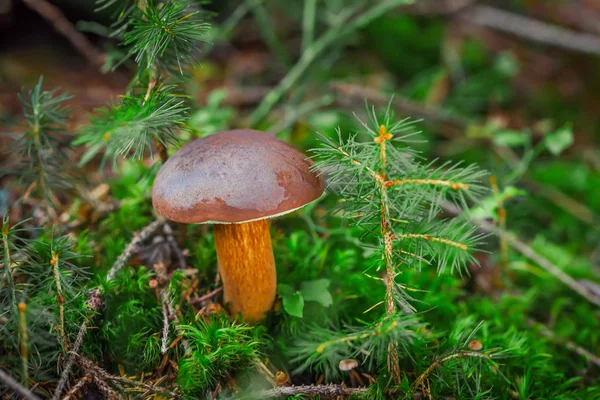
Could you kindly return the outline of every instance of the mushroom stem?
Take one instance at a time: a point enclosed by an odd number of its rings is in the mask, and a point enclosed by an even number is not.
[[[268,222],[264,220],[237,224],[218,224],[214,226],[214,236],[219,268],[224,289],[224,299],[233,315],[240,313],[246,322],[256,322],[262,319],[271,308],[275,299],[276,291],[276,270]]]

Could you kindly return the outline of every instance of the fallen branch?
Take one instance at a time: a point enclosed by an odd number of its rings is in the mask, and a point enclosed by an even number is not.
[[[494,225],[484,220],[474,220],[473,222],[477,224],[484,231],[495,234],[504,238],[511,247],[516,250],[529,259],[533,261],[559,280],[593,304],[600,306],[600,297],[595,294],[591,289],[576,280],[550,261],[538,253],[528,245],[517,238],[516,236],[509,232],[498,228]],[[440,203],[444,209],[452,214],[457,215],[461,213],[457,207],[451,203],[445,201]]]
[[[600,54],[600,36],[593,34],[580,32],[504,10],[485,5],[477,5],[475,0],[448,0],[442,1],[434,0],[432,1],[423,1],[398,9],[403,13],[407,13],[423,15],[433,15],[456,16],[467,22],[505,32],[528,40],[583,53],[596,55]],[[599,24],[594,18],[593,11],[584,8],[582,4],[568,5],[587,17],[591,14],[591,18],[586,18],[583,22],[584,27],[594,32],[600,32]],[[564,15],[562,20],[569,20]]]
[[[27,400],[39,400],[41,399],[24,387],[17,381],[7,374],[0,368],[0,381],[5,385],[11,389],[17,394],[21,396]]]
[[[576,344],[572,341],[567,339],[558,338],[551,330],[544,325],[533,320],[528,320],[529,326],[531,327],[538,328],[539,333],[546,337],[555,343],[564,345],[567,349],[575,353],[589,361],[599,367],[600,367],[600,357],[591,352],[584,348]]]
[[[596,35],[578,32],[558,26],[499,9],[483,5],[477,5],[467,9],[463,13],[459,14],[460,18],[472,23],[508,33],[529,40],[557,47],[589,54],[600,55],[600,37]]]
[[[223,290],[223,287],[220,287],[196,299],[191,300],[191,304],[200,304],[203,302],[208,300],[213,297],[219,293]]]
[[[55,29],[60,33],[94,66],[101,66],[104,62],[105,58],[105,54],[96,47],[88,38],[75,28],[65,16],[59,8],[45,0],[22,0],[28,7],[35,11],[45,19],[52,24]]]
[[[168,398],[175,399],[180,397],[179,395],[165,388],[153,386],[149,384],[137,381],[124,377],[111,374],[90,360],[76,353],[71,354],[77,359],[77,363],[85,370],[93,376],[96,376],[105,381],[113,382],[117,382],[128,385],[144,389],[148,393],[167,395]]]
[[[90,373],[88,373],[78,381],[77,382],[76,384],[71,387],[69,391],[66,395],[62,400],[68,400],[77,398],[77,394],[79,390],[80,390],[87,384],[91,382],[92,382],[92,377]]]
[[[342,385],[330,384],[324,385],[310,385],[284,386],[262,391],[257,393],[255,398],[259,398],[263,399],[268,398],[276,398],[280,397],[301,395],[302,394],[310,396],[319,396],[335,398],[341,396],[348,397],[346,396],[365,395],[370,389],[366,387],[350,388]]]

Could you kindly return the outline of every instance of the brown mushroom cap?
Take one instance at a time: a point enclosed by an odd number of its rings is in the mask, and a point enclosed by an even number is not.
[[[312,162],[302,153],[274,136],[253,130],[233,130],[218,133],[193,141],[185,145],[162,166],[155,180],[152,191],[152,202],[157,213],[171,220],[186,223],[239,223],[281,215],[299,208],[318,198],[324,190],[324,179],[311,170]]]

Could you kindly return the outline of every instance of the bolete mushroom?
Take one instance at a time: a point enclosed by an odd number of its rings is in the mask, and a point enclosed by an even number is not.
[[[214,237],[220,273],[224,288],[224,298],[233,314],[241,313],[244,321],[255,322],[263,318],[273,305],[276,293],[276,270],[270,234],[267,219],[289,213],[320,197],[324,189],[324,180],[311,169],[313,163],[300,152],[286,143],[270,135],[255,130],[233,130],[219,133],[195,140],[185,145],[162,166],[155,180],[152,191],[152,202],[157,213],[171,220],[184,223],[214,223]]]

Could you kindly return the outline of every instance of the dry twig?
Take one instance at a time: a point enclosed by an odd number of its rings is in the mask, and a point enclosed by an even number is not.
[[[119,256],[107,274],[107,281],[113,280],[118,272],[124,267],[135,251],[137,251],[139,246],[146,240],[160,227],[167,221],[164,217],[159,216],[154,222],[146,226],[145,228],[138,232],[134,233],[133,238],[123,251]]]
[[[531,327],[538,328],[539,333],[558,344],[562,344],[569,350],[575,353],[589,361],[599,367],[600,367],[600,357],[573,342],[573,341],[566,339],[559,338],[548,328],[544,325],[533,320],[529,320],[528,322]]]
[[[284,386],[262,391],[256,394],[257,398],[265,399],[266,398],[278,398],[288,396],[294,396],[303,394],[310,396],[321,396],[330,398],[355,396],[356,395],[363,395],[367,393],[369,389],[365,387],[357,388],[350,388],[343,385],[329,384],[324,385],[308,385],[288,386]]]
[[[578,32],[555,25],[547,23],[510,12],[483,5],[478,5],[473,7],[468,8],[465,12],[460,14],[460,18],[472,23],[508,33],[529,40],[553,46],[575,51],[596,55],[600,55],[600,37],[596,35]]]
[[[7,386],[20,396],[27,400],[39,400],[41,399],[24,387],[17,381],[7,374],[0,368],[0,382]]]
[[[76,384],[72,386],[68,393],[66,395],[62,400],[65,400],[76,399],[78,393],[84,386],[92,381],[92,377],[90,373],[88,373],[76,382]]]
[[[77,358],[77,363],[85,370],[93,376],[98,377],[104,381],[113,382],[117,382],[123,384],[140,388],[149,393],[166,395],[168,398],[175,399],[180,397],[179,395],[165,388],[153,386],[149,384],[133,380],[122,376],[112,375],[87,358],[75,353],[72,354]]]
[[[101,66],[104,62],[105,54],[98,49],[88,40],[86,36],[76,29],[64,15],[60,9],[52,4],[45,0],[22,0],[28,7],[35,11],[52,24],[55,29],[71,42],[71,43],[93,66]]]

